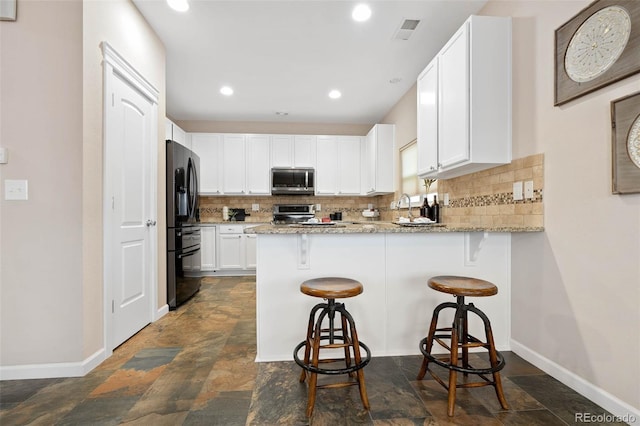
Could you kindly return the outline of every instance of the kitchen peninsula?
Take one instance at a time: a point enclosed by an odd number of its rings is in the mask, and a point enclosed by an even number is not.
[[[365,292],[357,297],[343,300],[356,320],[360,338],[371,348],[373,356],[385,356],[419,354],[418,343],[426,334],[432,311],[436,305],[452,298],[427,288],[427,278],[445,274],[471,276],[491,281],[499,287],[499,294],[490,298],[478,298],[471,300],[491,318],[496,345],[499,350],[509,349],[510,328],[511,232],[541,232],[543,227],[493,227],[434,225],[417,227],[402,226],[386,222],[364,222],[360,223],[337,223],[333,225],[262,225],[251,230],[257,237],[257,361],[291,360],[294,346],[304,337],[309,310],[317,301],[300,293],[299,286],[304,280],[324,276],[340,276],[355,279],[363,283]],[[479,324],[471,323],[471,334],[482,335]]]

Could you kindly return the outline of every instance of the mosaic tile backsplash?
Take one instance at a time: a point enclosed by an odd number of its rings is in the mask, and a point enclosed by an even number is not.
[[[452,224],[490,226],[543,226],[544,154],[538,154],[514,160],[509,164],[456,178],[437,181],[438,200],[441,206],[441,222]],[[349,197],[279,196],[257,196],[251,197],[229,196],[202,196],[200,203],[201,220],[205,222],[222,222],[222,208],[226,206],[233,208],[243,208],[251,215],[246,218],[247,222],[267,223],[272,221],[273,204],[321,204],[321,210],[316,213],[316,217],[328,217],[330,213],[341,212],[344,221],[358,221],[371,220],[362,216],[362,211],[371,206],[381,212],[378,220],[389,221],[397,219],[398,211],[389,208],[392,201],[397,200],[400,194],[389,194],[375,197],[353,196]],[[534,199],[518,201],[513,200],[513,182],[532,180],[534,185]],[[449,193],[449,206],[443,206],[444,193]],[[258,211],[252,211],[252,204],[258,204]],[[418,210],[414,208],[413,213],[417,214]]]

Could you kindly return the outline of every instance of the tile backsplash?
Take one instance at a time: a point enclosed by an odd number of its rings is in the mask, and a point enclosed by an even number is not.
[[[544,154],[538,154],[514,160],[509,164],[474,173],[456,178],[438,181],[438,196],[442,209],[442,222],[452,224],[495,226],[533,226],[538,227],[544,225],[543,214]],[[513,200],[513,183],[526,181],[533,181],[533,199]],[[442,206],[442,201],[445,193],[449,194],[449,206]]]
[[[367,197],[361,196],[345,197],[315,196],[202,196],[200,200],[200,210],[201,220],[205,222],[213,222],[222,221],[222,209],[225,205],[231,208],[243,208],[251,215],[245,218],[247,222],[269,223],[272,219],[274,204],[320,204],[321,210],[316,212],[316,218],[329,217],[329,213],[342,212],[343,221],[358,221],[367,220],[362,215],[362,211],[368,208],[369,203],[378,208],[380,196]],[[259,204],[259,211],[252,211],[252,204]]]
[[[509,164],[451,179],[439,180],[437,188],[439,204],[441,205],[441,218],[443,223],[467,225],[496,226],[543,226],[544,154],[538,154],[514,160]],[[344,221],[357,221],[370,220],[362,216],[362,212],[371,205],[380,211],[379,220],[390,221],[397,218],[398,212],[389,209],[391,202],[397,200],[398,194],[388,194],[374,197],[356,196],[348,197],[310,196],[202,196],[200,200],[200,210],[201,220],[205,222],[222,222],[222,210],[225,205],[231,208],[244,208],[249,215],[245,221],[252,222],[267,223],[272,221],[273,204],[320,204],[321,210],[316,213],[316,217],[328,217],[330,213],[341,212]],[[513,200],[513,182],[533,180],[534,190],[534,198],[518,201]],[[449,205],[444,207],[443,202],[445,192],[449,197]],[[259,211],[252,211],[252,204],[259,204]]]

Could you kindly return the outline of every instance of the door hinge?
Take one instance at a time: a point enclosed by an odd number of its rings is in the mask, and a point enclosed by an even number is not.
[[[112,300],[112,313],[116,312],[115,311],[115,302],[116,301]]]
[[[115,105],[115,95],[116,94],[112,93],[112,107],[116,106]]]
[[[112,195],[112,210],[115,210],[115,199]]]

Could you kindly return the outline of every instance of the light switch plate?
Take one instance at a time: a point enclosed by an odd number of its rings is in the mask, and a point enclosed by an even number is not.
[[[28,200],[28,180],[11,180],[7,179],[5,182],[5,200]]]
[[[533,192],[534,194],[533,185],[533,181],[525,181],[524,186],[524,198],[527,199],[533,199]]]
[[[259,211],[259,204],[252,204],[252,211],[256,212]]]
[[[316,203],[315,210],[319,212],[320,210],[321,212],[321,205],[319,202],[317,205]]]
[[[520,181],[518,182],[514,182],[513,185],[513,199],[514,201],[523,200],[523,183],[524,182]]]
[[[0,147],[0,164],[7,164],[8,162],[8,151],[6,147]]]
[[[444,193],[444,201],[443,199],[444,206],[448,206],[449,204],[449,193]]]

